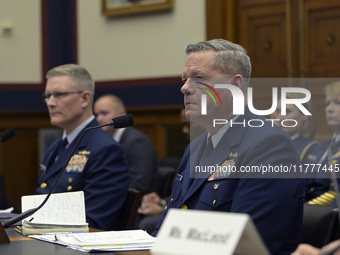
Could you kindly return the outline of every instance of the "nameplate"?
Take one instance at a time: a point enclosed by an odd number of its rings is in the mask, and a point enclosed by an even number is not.
[[[269,255],[269,252],[258,233],[249,215],[245,214],[191,210],[183,210],[170,208],[158,233],[156,241],[150,252],[154,255],[177,255],[181,254],[192,255],[222,254],[227,255],[235,254],[250,255]]]

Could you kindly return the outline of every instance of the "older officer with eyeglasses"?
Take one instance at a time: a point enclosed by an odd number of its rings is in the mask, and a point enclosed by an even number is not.
[[[86,216],[89,227],[105,230],[113,230],[117,229],[118,214],[126,197],[130,179],[126,160],[120,145],[112,139],[103,130],[99,128],[88,131],[84,136],[56,186],[54,193],[77,191],[83,190],[85,196]],[[51,124],[64,130],[62,138],[56,140],[47,150],[40,168],[40,176],[36,190],[37,195],[48,193],[62,168],[66,163],[82,132],[86,128],[98,125],[92,110],[94,90],[94,82],[86,69],[75,64],[69,64],[53,68],[46,74],[47,82],[43,96],[48,108]]]

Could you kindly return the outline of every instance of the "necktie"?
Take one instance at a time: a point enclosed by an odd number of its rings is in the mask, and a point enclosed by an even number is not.
[[[209,156],[214,149],[212,141],[212,136],[209,136],[206,142],[206,146],[205,146],[201,161],[202,162]]]
[[[58,151],[56,156],[55,161],[57,161],[61,154],[65,149],[68,144],[68,141],[66,137],[60,142],[60,143],[58,147]]]

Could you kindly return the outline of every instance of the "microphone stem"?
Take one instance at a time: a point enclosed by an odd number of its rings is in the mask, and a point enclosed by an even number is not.
[[[339,187],[337,179],[337,175],[336,174],[334,170],[333,172],[333,167],[332,167],[334,164],[332,158],[333,160],[332,152],[332,148],[335,148],[338,144],[339,146],[339,141],[336,142],[332,141],[326,150],[328,158],[328,163],[330,166],[330,174],[331,178],[330,178],[333,183],[335,194],[336,205],[339,211],[340,209],[340,199],[339,195],[340,195],[339,191]],[[340,221],[340,212],[338,212],[338,213],[339,223]]]
[[[336,194],[335,195],[336,202],[338,210],[339,210],[340,202],[339,192],[339,188],[337,179],[336,174],[334,171],[330,171],[331,177],[332,182],[333,180],[334,189]],[[339,221],[340,223],[340,212],[338,212]]]
[[[74,147],[67,160],[62,169],[59,173],[56,180],[51,188],[51,189],[47,196],[43,202],[42,205],[38,206],[41,208],[43,204],[47,201],[47,198],[51,195],[55,188],[58,182],[58,181],[66,168],[69,162],[73,156],[80,142],[87,131],[98,128],[102,127],[102,126],[106,125],[105,123],[104,125],[91,127],[86,128],[82,133]]]

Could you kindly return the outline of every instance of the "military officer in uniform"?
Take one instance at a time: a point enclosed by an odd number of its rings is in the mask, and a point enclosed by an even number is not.
[[[325,110],[327,125],[332,128],[334,131],[333,137],[319,141],[317,145],[313,147],[306,157],[305,164],[310,166],[310,170],[312,165],[318,164],[319,170],[317,171],[306,170],[308,174],[307,184],[306,201],[311,204],[331,205],[336,206],[335,198],[334,185],[330,180],[330,174],[328,170],[334,167],[339,167],[340,161],[340,81],[336,81],[325,86]],[[335,165],[329,166],[330,161]]]
[[[85,197],[86,219],[90,227],[105,230],[115,230],[117,226],[118,216],[127,194],[129,183],[129,172],[126,160],[119,144],[115,141],[99,128],[88,131],[79,144],[54,190],[55,193],[83,190]],[[46,74],[47,82],[43,96],[48,108],[51,124],[64,129],[63,137],[58,139],[47,149],[40,167],[40,176],[36,190],[37,195],[48,193],[61,169],[66,163],[80,136],[84,129],[98,125],[92,111],[92,107],[94,91],[94,82],[86,69],[74,64],[69,64],[53,68]]]
[[[245,213],[250,215],[271,254],[289,254],[295,250],[301,239],[304,193],[304,178],[273,178],[269,175],[260,176],[254,172],[242,173],[237,171],[244,167],[256,166],[300,165],[299,156],[290,137],[278,127],[265,121],[263,117],[252,114],[247,107],[247,88],[251,72],[251,65],[250,60],[245,51],[241,46],[222,39],[214,40],[187,45],[186,56],[182,77],[184,84],[180,90],[183,94],[187,118],[205,127],[207,132],[192,141],[186,150],[179,166],[177,175],[167,208],[163,213],[162,218],[153,235],[157,235],[168,209],[175,208]],[[240,88],[245,96],[244,114],[233,114],[233,99],[229,89],[217,88],[213,92],[214,84],[231,84]],[[203,171],[198,174],[197,168],[220,165],[220,169],[212,173]],[[252,127],[246,124],[253,119],[264,122],[263,127]],[[216,103],[205,94],[208,89],[215,94]],[[229,121],[223,125],[212,125],[215,119]],[[220,170],[228,166],[236,172]],[[205,105],[201,103],[204,96],[207,100]]]
[[[312,115],[305,115],[298,109],[296,105],[290,104],[286,105],[286,115],[281,115],[281,100],[279,100],[278,105],[272,117],[274,119],[279,119],[275,123],[283,130],[289,134],[293,141],[300,155],[300,159],[303,161],[304,157],[308,154],[312,147],[318,143],[313,139],[316,131],[316,126]],[[303,94],[299,93],[291,93],[293,92],[285,94],[287,99],[297,99],[302,98]],[[303,104],[308,111],[312,113],[312,105],[311,100]],[[297,121],[295,126],[294,123],[283,123],[283,119],[289,119]]]

